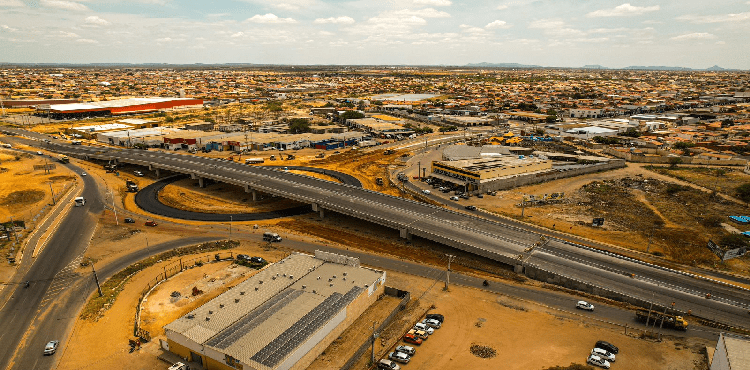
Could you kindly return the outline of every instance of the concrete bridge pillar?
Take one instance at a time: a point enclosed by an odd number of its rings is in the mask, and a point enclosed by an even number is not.
[[[407,228],[399,228],[400,236],[400,237],[408,240],[412,240],[412,235],[408,230]]]
[[[523,274],[524,272],[524,266],[522,264],[518,264],[514,266],[514,272],[519,274]]]
[[[200,189],[201,188],[205,188],[205,185],[204,178],[200,177],[198,179]]]
[[[319,207],[317,203],[312,203],[311,206],[312,206],[312,210],[315,212],[317,212],[319,209]]]
[[[193,173],[191,173],[190,176],[190,178],[194,180],[197,179],[198,179],[198,178],[197,174]]]
[[[319,216],[322,220],[324,217],[324,209],[321,207],[319,207],[318,213],[319,211]]]
[[[157,179],[160,178],[160,171],[157,167],[155,170],[156,177]]]
[[[150,164],[149,163],[148,168],[149,170],[153,170],[153,166]]]

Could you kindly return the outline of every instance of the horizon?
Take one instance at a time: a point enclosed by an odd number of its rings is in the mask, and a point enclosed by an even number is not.
[[[374,3],[358,0],[221,0],[211,4],[156,0],[94,2],[90,0],[0,0],[0,44],[5,49],[0,64],[140,64],[205,65],[242,64],[291,66],[396,66],[469,67],[476,63],[537,65],[543,68],[580,68],[599,65],[615,70],[636,66],[680,67],[701,70],[716,66],[732,70],[750,70],[750,62],[745,35],[750,34],[750,0],[732,0],[707,10],[703,2],[692,0],[635,1],[529,0],[505,1],[409,0]]]

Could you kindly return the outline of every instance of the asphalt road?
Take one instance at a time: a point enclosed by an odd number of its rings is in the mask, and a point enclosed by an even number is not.
[[[674,300],[679,309],[700,312],[703,317],[719,319],[731,325],[750,327],[746,311],[750,304],[748,291],[636,261],[628,260],[615,255],[589,250],[554,237],[540,252],[532,248],[539,239],[537,228],[523,224],[515,224],[504,219],[492,220],[348,186],[280,171],[276,171],[219,160],[155,151],[127,150],[84,146],[52,145],[51,149],[86,158],[115,159],[125,162],[185,173],[239,185],[245,185],[257,190],[316,205],[327,211],[334,211],[398,229],[404,229],[415,235],[509,264],[518,264],[522,258],[530,265],[633,296],[643,300],[664,304]],[[636,277],[626,282],[621,279],[633,273]],[[705,294],[711,292],[713,299],[705,299]]]
[[[98,197],[98,190],[94,180],[87,176],[82,178],[84,185],[82,196],[87,199],[85,206],[71,208],[67,217],[62,219],[56,231],[42,251],[31,264],[22,276],[17,275],[13,281],[30,281],[30,286],[26,288],[20,284],[14,287],[9,287],[12,291],[11,296],[0,309],[0,322],[4,323],[4,330],[0,332],[0,364],[0,368],[6,368],[20,344],[43,350],[44,343],[30,342],[24,339],[26,333],[33,319],[47,310],[42,301],[55,291],[50,288],[64,278],[65,273],[58,274],[70,264],[74,264],[77,257],[81,256],[87,246],[96,226],[97,216],[104,208]],[[78,173],[82,171],[69,163],[64,165]],[[26,251],[25,261],[32,251]]]

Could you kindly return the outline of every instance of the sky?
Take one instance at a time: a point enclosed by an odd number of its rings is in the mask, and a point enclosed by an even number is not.
[[[597,65],[613,68],[632,66],[677,66],[693,68],[706,68],[716,65],[725,68],[750,70],[750,0],[675,0],[653,1],[629,0],[518,0],[513,1],[457,0],[230,0],[200,1],[161,0],[0,0],[0,63],[239,63],[313,65],[464,65],[470,63],[516,63],[558,67]]]

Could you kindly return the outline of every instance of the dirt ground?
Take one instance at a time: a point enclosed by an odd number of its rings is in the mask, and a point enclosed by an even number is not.
[[[621,349],[613,368],[650,370],[655,369],[680,370],[699,369],[705,358],[702,349],[715,344],[705,340],[672,338],[659,343],[644,340],[625,335],[622,328],[586,319],[586,315],[552,310],[530,303],[476,289],[453,286],[448,292],[442,291],[442,284],[433,285],[434,281],[403,274],[388,272],[388,285],[411,291],[413,298],[427,292],[422,298],[412,303],[376,341],[376,359],[385,356],[397,345],[406,344],[398,339],[427,311],[444,314],[444,325],[417,348],[417,352],[405,369],[486,369],[490,368],[527,370],[567,365],[574,363],[583,364],[594,343],[598,340],[606,340],[616,344]],[[339,353],[334,343],[309,369],[324,369],[327,358],[350,355],[354,348]],[[469,352],[473,343],[496,350],[496,357],[480,358]],[[367,369],[369,355],[368,351],[353,369]],[[349,331],[362,331],[360,327]],[[348,332],[341,336],[348,337]]]
[[[68,341],[64,346],[58,369],[120,369],[125,364],[134,369],[157,369],[169,367],[156,357],[163,352],[159,347],[158,336],[163,337],[163,326],[225,291],[253,274],[253,270],[226,262],[210,263],[188,269],[164,282],[152,292],[144,306],[142,321],[154,338],[151,342],[143,344],[140,350],[129,353],[128,339],[133,339],[133,328],[136,305],[141,291],[160,274],[164,266],[175,261],[163,261],[139,272],[130,278],[114,304],[99,321],[78,320]],[[272,262],[280,260],[288,254],[277,250],[266,251],[260,243],[242,243],[240,247],[231,251],[235,253],[243,253],[262,257]],[[204,291],[198,298],[190,296],[193,285]],[[174,291],[180,292],[183,298],[175,301],[169,295]],[[97,350],[92,351],[93,342]]]

